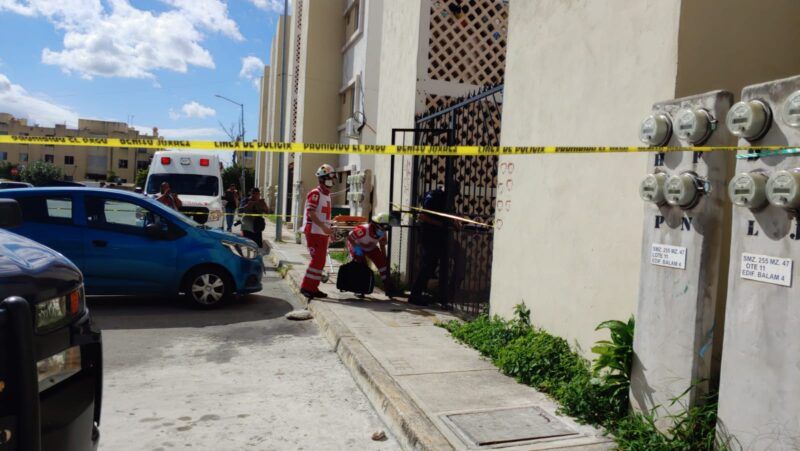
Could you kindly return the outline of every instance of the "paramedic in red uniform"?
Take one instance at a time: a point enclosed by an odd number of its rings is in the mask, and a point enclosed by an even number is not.
[[[335,172],[333,167],[324,163],[316,172],[320,184],[308,193],[306,201],[303,228],[311,260],[301,286],[301,293],[307,298],[323,298],[328,296],[318,288],[321,281],[327,254],[329,238],[331,231],[330,225],[331,215],[331,206],[330,189],[334,184]]]
[[[378,213],[366,224],[359,225],[352,230],[348,236],[347,241],[347,247],[353,261],[364,263],[366,257],[378,268],[380,276],[383,282],[384,290],[389,296],[393,291],[389,281],[389,274],[385,255],[385,250],[390,217],[388,213]]]

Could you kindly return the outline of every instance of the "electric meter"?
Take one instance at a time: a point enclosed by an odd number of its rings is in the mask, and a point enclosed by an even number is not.
[[[703,109],[686,108],[679,111],[676,116],[675,127],[676,133],[680,139],[691,144],[700,144],[706,140],[711,134],[713,120],[708,112]]]
[[[781,170],[770,177],[766,187],[767,197],[770,203],[775,206],[790,209],[795,209],[800,207],[800,172]]]
[[[662,146],[668,142],[672,132],[672,123],[670,119],[666,114],[660,113],[656,113],[645,118],[640,127],[639,137],[642,142],[650,146]]]
[[[742,173],[735,176],[728,185],[728,189],[729,197],[736,206],[757,210],[763,207],[767,204],[766,191],[766,186],[768,179],[765,173],[757,172]]]
[[[792,127],[800,127],[800,91],[796,91],[786,99],[782,107],[781,116],[784,123]]]
[[[753,100],[749,101],[742,101],[735,104],[729,111],[726,118],[727,127],[732,134],[738,137],[751,141],[759,139],[765,134],[769,127],[771,120],[771,110],[766,104],[758,100]]]
[[[667,202],[671,205],[683,208],[688,208],[694,205],[698,199],[699,195],[697,178],[693,175],[688,173],[684,173],[679,175],[674,175],[668,178],[665,185],[665,195]]]
[[[662,205],[665,201],[665,197],[664,186],[667,179],[667,175],[663,173],[655,173],[653,174],[648,174],[639,185],[639,192],[640,196],[644,201],[653,203],[657,205]]]

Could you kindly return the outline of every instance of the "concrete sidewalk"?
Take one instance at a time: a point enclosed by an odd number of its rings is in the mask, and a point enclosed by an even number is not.
[[[436,450],[502,448],[512,450],[578,449],[585,450],[613,449],[614,443],[595,428],[580,425],[570,418],[556,414],[557,404],[544,395],[504,375],[475,351],[454,341],[447,331],[434,324],[455,318],[445,312],[426,308],[419,308],[402,301],[392,300],[377,292],[363,300],[335,289],[335,274],[320,288],[329,294],[329,299],[311,301],[310,308],[319,326],[368,398],[404,448]],[[274,224],[268,224],[264,239],[270,244],[272,262],[287,269],[285,278],[297,294],[310,255],[304,245],[295,244],[293,231],[286,229],[282,239],[292,242],[275,243]]]

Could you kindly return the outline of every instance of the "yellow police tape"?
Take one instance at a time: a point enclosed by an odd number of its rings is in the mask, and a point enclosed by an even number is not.
[[[411,212],[424,213],[441,217],[477,226],[485,228],[493,228],[494,226],[489,223],[485,223],[458,216],[417,207],[409,206],[405,206],[393,204],[393,207],[403,213]]]
[[[10,135],[1,135],[0,144],[18,144],[64,146],[129,148],[150,149],[176,149],[303,153],[316,154],[354,154],[472,156],[513,155],[603,153],[672,152],[683,151],[706,152],[724,150],[729,151],[743,149],[758,151],[782,150],[787,146],[761,146],[757,147],[739,146],[681,147],[628,147],[544,146],[418,146],[321,144],[224,141],[207,141],[148,139],[93,138],[83,137],[41,137]]]

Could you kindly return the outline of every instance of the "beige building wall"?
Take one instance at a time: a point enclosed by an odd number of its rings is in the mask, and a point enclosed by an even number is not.
[[[298,9],[302,22],[300,37],[302,44],[294,47],[293,52],[300,51],[300,62],[298,74],[299,88],[291,94],[297,98],[297,111],[292,123],[294,140],[298,142],[313,143],[339,143],[338,125],[340,110],[339,97],[342,69],[341,47],[344,40],[345,29],[342,14],[345,5],[344,0],[302,0],[302,12]],[[317,186],[316,170],[324,163],[337,167],[338,159],[337,155],[295,154],[294,159],[293,185],[287,188],[292,189],[294,198],[292,210],[295,215],[295,225],[299,226],[301,218],[296,212],[302,209],[307,191]],[[331,198],[334,205],[344,203],[344,195]],[[299,187],[295,186],[299,182]]]
[[[800,73],[800,59],[791,58],[800,33],[790,22],[800,15],[800,3],[784,0],[640,1],[614,0],[599,2],[545,0],[537,2],[511,1],[502,145],[640,145],[637,135],[639,124],[655,102],[720,89],[731,91],[737,98],[744,85]],[[498,198],[507,208],[498,209],[493,266],[491,312],[510,317],[515,304],[526,302],[537,325],[580,345],[585,353],[602,334],[593,331],[597,323],[609,319],[624,319],[636,312],[643,210],[637,187],[646,170],[646,155],[563,155],[501,158]]]
[[[599,322],[609,319],[625,319],[635,311],[637,297],[643,208],[636,189],[645,169],[645,155],[570,155],[501,157],[498,179],[498,202],[509,206],[497,212],[492,280],[491,313],[510,316],[515,305],[523,302],[531,309],[533,322],[553,333],[578,343],[586,353],[600,334],[593,331]],[[600,2],[544,0],[535,2],[515,1],[510,3],[509,36],[501,144],[508,146],[553,145],[638,145],[638,125],[654,101],[674,96],[677,65],[680,3],[676,1],[644,1],[612,0]]]
[[[283,41],[284,27],[286,22],[281,14],[276,27],[276,33],[271,42],[269,65],[265,67],[264,73],[261,83],[261,90],[259,116],[259,140],[267,142],[281,142],[280,122],[281,88],[286,72],[292,67],[287,60],[287,70],[282,69]],[[271,208],[276,208],[279,165],[279,153],[261,153],[257,170],[256,171],[256,184],[261,187],[266,196],[268,204]],[[292,86],[287,86],[287,112],[291,101],[289,90]],[[289,31],[287,47],[291,53],[291,29]],[[291,25],[292,16],[288,16],[288,20]]]
[[[678,72],[675,98],[722,88],[733,93],[738,101],[743,87],[754,84],[800,74],[800,58],[796,57],[800,33],[797,23],[800,13],[800,2],[793,0],[714,0],[692,1],[684,0],[681,5]]]
[[[62,169],[67,179],[78,181],[90,179],[103,179],[111,173],[130,184],[134,183],[138,165],[148,165],[156,150],[126,148],[76,147],[41,145],[5,145],[0,148],[0,157],[5,156],[6,160],[16,165],[24,165],[37,161],[52,160],[53,164]],[[145,135],[123,123],[83,119],[79,119],[77,129],[68,128],[64,125],[58,123],[53,127],[43,127],[36,125],[29,125],[25,119],[17,119],[6,113],[0,113],[0,134],[31,136],[82,137],[105,137],[125,139],[150,138],[157,135],[157,129],[154,129],[154,135]]]
[[[423,8],[427,6],[427,2],[402,2],[390,0],[384,2],[383,9],[380,75],[376,135],[376,144],[391,144],[393,128],[413,128],[416,111],[417,87],[417,60],[421,50],[420,46],[427,46],[427,43],[420,40],[421,21],[424,20]],[[389,200],[391,157],[385,156],[376,156],[374,162],[375,184],[373,190],[373,211],[389,211]],[[392,233],[392,265],[398,265],[404,272],[406,260],[408,237],[407,229],[394,229],[400,232]],[[395,157],[395,176],[398,181],[407,163],[411,163],[411,157]],[[402,193],[397,185],[394,194],[394,202],[399,205]]]

